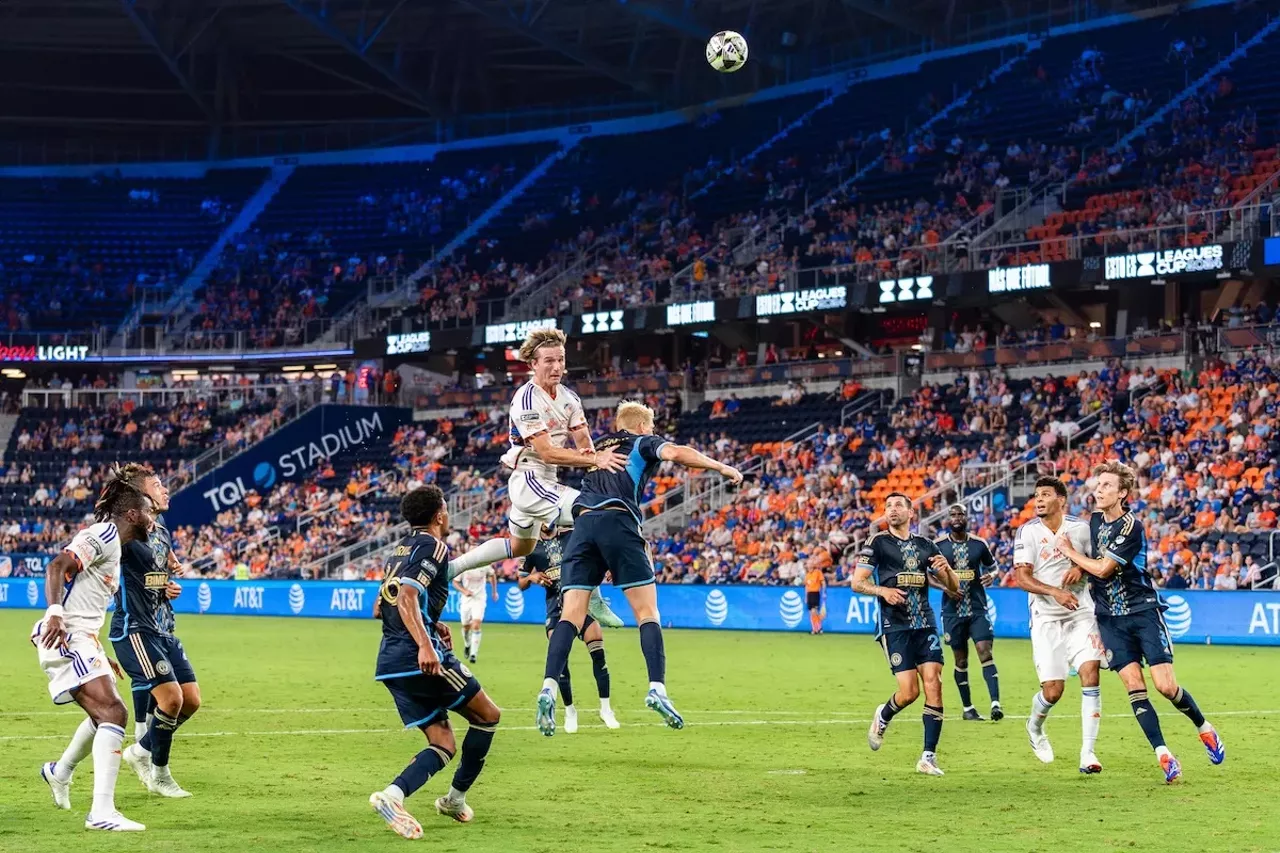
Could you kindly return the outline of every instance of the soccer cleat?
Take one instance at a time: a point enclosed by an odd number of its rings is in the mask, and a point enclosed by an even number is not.
[[[474,817],[474,813],[471,807],[464,802],[456,803],[447,796],[442,796],[435,801],[435,807],[438,814],[450,817],[461,823],[470,823]]]
[[[614,613],[602,597],[598,587],[592,590],[588,605],[588,614],[604,628],[620,628],[624,626],[623,620]]]
[[[1029,717],[1026,727],[1031,747],[1037,758],[1044,763],[1052,763],[1055,757],[1051,744],[1042,729],[1037,729]]]
[[[151,790],[152,767],[150,753],[135,743],[122,750],[122,761],[133,770],[138,777],[140,782],[149,790]]]
[[[469,656],[469,662],[473,665],[477,663],[477,656],[473,654]]]
[[[369,802],[372,807],[397,834],[404,838],[411,840],[421,839],[423,832],[421,824],[403,808],[403,804],[389,796],[384,792],[380,791],[370,795]]]
[[[645,700],[645,705],[659,714],[670,728],[677,729],[682,729],[684,725],[683,719],[667,696],[660,693],[655,689],[650,689]]]
[[[599,715],[606,728],[611,729],[620,729],[620,724],[611,709],[600,708]]]
[[[1103,769],[1099,760],[1091,753],[1081,754],[1079,768],[1079,772],[1082,774],[1092,775],[1101,773]]]
[[[1210,731],[1202,733],[1199,736],[1206,749],[1211,763],[1215,765],[1220,765],[1226,760],[1225,745],[1216,730],[1211,727]]]
[[[872,751],[878,751],[883,744],[884,736],[887,730],[888,723],[884,722],[881,713],[886,705],[882,704],[875,709],[873,717],[867,736],[867,741],[869,746]]]
[[[993,722],[998,722],[1004,718],[1004,712],[999,702],[993,701],[991,705],[990,718]]]
[[[55,772],[56,762],[49,762],[41,766],[41,776],[48,785],[56,808],[67,810],[71,808],[69,789],[71,782],[69,778],[65,783],[58,780]]]
[[[86,816],[84,827],[88,830],[127,832],[132,831],[136,832],[146,830],[145,825],[126,818],[118,811],[114,811],[97,817],[92,813]]]
[[[544,688],[538,695],[536,703],[537,707],[536,720],[537,729],[547,737],[554,736],[556,727],[555,718],[555,696],[550,689]]]
[[[187,798],[193,795],[181,788],[167,771],[161,776],[154,768],[147,787],[151,792],[167,798]]]
[[[566,706],[565,711],[564,730],[567,735],[578,732],[578,717],[576,707],[572,706]]]
[[[924,754],[917,763],[917,772],[925,775],[938,776],[944,776],[944,771],[937,765],[936,756],[930,754]]]
[[[963,710],[962,720],[973,721],[986,721],[975,708],[970,707]]]
[[[1170,753],[1159,756],[1159,763],[1165,775],[1165,779],[1166,783],[1170,784],[1181,778],[1181,768],[1179,763],[1175,757]]]

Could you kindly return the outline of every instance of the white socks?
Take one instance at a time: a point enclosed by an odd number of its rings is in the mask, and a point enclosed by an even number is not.
[[[650,690],[656,691],[659,695],[666,696],[666,692],[664,683],[651,681],[650,684]]]
[[[446,798],[452,803],[458,805],[466,804],[465,803],[466,792],[458,791],[455,787],[451,786]]]
[[[1056,703],[1050,703],[1045,699],[1042,691],[1038,691],[1033,697],[1031,716],[1031,723],[1038,732],[1041,729],[1049,713]]]
[[[1101,714],[1100,687],[1082,687],[1081,707],[1082,711],[1082,754],[1092,755],[1094,751],[1099,729]]]
[[[473,630],[470,635],[470,642],[469,647],[471,656],[478,656],[482,635],[482,631],[478,630]]]
[[[403,803],[405,796],[404,792],[397,785],[391,784],[382,792],[388,797],[398,803]]]
[[[544,678],[543,690],[549,691],[554,695],[557,693],[559,685],[557,680],[553,678]]]
[[[90,718],[86,717],[80,724],[63,754],[55,766],[54,774],[57,779],[64,783],[69,782],[76,767],[90,752],[92,748],[97,728]]]
[[[148,719],[135,720],[135,742],[140,743],[140,742],[148,731]]]
[[[505,538],[495,538],[486,541],[475,548],[451,561],[448,566],[450,579],[463,572],[488,565],[512,557],[510,539]]]
[[[91,814],[100,817],[115,813],[114,792],[121,761],[121,754],[125,733],[121,727],[107,722],[97,728],[92,745],[94,772],[94,787]]]
[[[600,711],[603,713],[611,713],[612,711],[609,698],[600,698]]]

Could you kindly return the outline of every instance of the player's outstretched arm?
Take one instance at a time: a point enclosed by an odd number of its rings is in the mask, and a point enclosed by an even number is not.
[[[1065,534],[1060,534],[1055,544],[1060,552],[1083,571],[1101,579],[1105,579],[1111,576],[1119,567],[1119,562],[1108,556],[1093,558],[1087,557],[1076,550]]]
[[[552,443],[548,434],[544,432],[532,437],[529,442],[537,454],[539,459],[545,463],[564,467],[597,468],[611,472],[624,470],[626,459],[610,450],[600,451],[587,451],[557,447]]]
[[[692,447],[671,443],[663,444],[658,456],[664,461],[670,461],[687,468],[709,470],[715,471],[735,485],[740,484],[743,479],[743,474],[734,467],[710,458]]]

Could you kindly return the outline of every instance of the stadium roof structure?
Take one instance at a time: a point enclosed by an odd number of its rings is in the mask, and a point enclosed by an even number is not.
[[[67,156],[88,137],[103,148],[112,141],[152,149],[160,138],[182,141],[189,154],[270,153],[262,138],[275,134],[279,152],[351,145],[430,141],[515,127],[547,126],[689,105],[889,57],[1016,32],[1081,19],[1083,0],[3,0],[0,4],[0,84],[5,94],[0,134],[7,147],[43,145],[45,160],[62,144]],[[704,41],[718,29],[738,29],[750,40],[753,61],[737,75],[715,75],[703,62]],[[1087,4],[1093,14],[1155,4],[1154,0]],[[243,148],[248,138],[257,139],[258,153]]]

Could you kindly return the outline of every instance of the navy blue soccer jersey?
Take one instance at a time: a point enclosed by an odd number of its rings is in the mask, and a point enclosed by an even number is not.
[[[427,632],[438,656],[443,659],[446,649],[433,628],[443,612],[449,596],[448,566],[449,556],[447,545],[424,531],[414,530],[400,541],[385,565],[383,582],[379,591],[380,601],[379,613],[382,624],[382,639],[377,657],[376,676],[378,680],[419,673],[417,660],[418,647],[396,606],[402,587],[411,587],[417,590]]]
[[[606,506],[617,506],[627,509],[639,523],[643,521],[640,505],[641,495],[661,463],[660,453],[663,446],[669,443],[666,439],[651,435],[640,435],[624,431],[609,433],[594,444],[598,451],[610,450],[627,458],[625,470],[610,472],[594,467],[584,476],[580,495],[574,504],[575,510],[600,508]]]
[[[948,595],[942,597],[942,610],[944,615],[962,618],[985,613],[987,605],[987,595],[981,576],[995,570],[996,562],[986,542],[974,536],[966,536],[965,540],[957,542],[949,535],[934,542],[939,551],[947,560],[958,578],[960,598],[955,600]]]
[[[533,552],[525,558],[519,573],[523,577],[536,571],[544,574],[552,582],[545,588],[546,598],[549,605],[559,598],[563,551],[572,533],[568,531],[555,538],[540,540]]]
[[[906,600],[900,605],[890,605],[881,599],[877,635],[907,630],[936,629],[937,622],[928,599],[928,568],[930,559],[940,553],[934,542],[924,537],[913,534],[902,540],[888,531],[873,536],[859,552],[858,567],[870,569],[875,585],[901,590]]]
[[[123,546],[121,556],[121,580],[115,595],[115,611],[112,618],[109,640],[119,640],[133,633],[146,633],[172,638],[175,626],[174,611],[165,591],[170,580],[169,556],[172,549],[171,534],[163,522],[163,517],[158,517],[154,529],[145,541],[135,540]]]
[[[1110,577],[1103,579],[1090,575],[1089,581],[1097,615],[1120,616],[1160,607],[1159,598],[1147,565],[1147,542],[1144,527],[1133,512],[1128,512],[1114,521],[1107,522],[1101,512],[1094,512],[1089,520],[1094,558],[1110,557],[1119,566]]]

